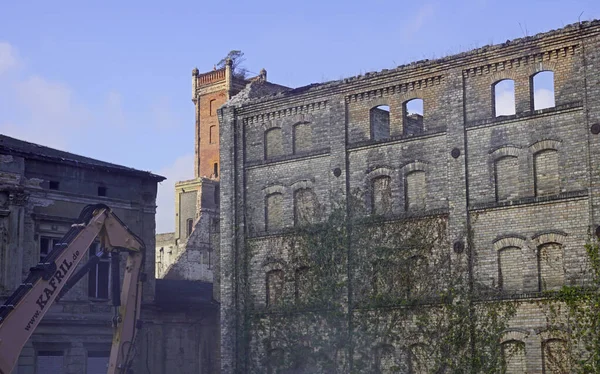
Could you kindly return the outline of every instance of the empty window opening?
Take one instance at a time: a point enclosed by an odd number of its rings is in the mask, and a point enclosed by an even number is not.
[[[214,116],[216,113],[216,99],[211,99],[209,105],[209,110],[210,116]]]
[[[211,125],[209,129],[209,143],[212,144],[216,144],[218,137],[217,125]]]
[[[88,297],[95,299],[100,299],[104,300],[109,298],[110,282],[110,258],[108,253],[102,253],[100,257],[100,261],[93,266],[88,274]],[[96,256],[101,252],[101,244],[97,242],[91,245],[89,249],[89,257]]]
[[[219,174],[219,172],[218,163],[214,163],[213,166],[213,174],[215,178],[218,178]]]
[[[514,81],[510,79],[506,79],[498,82],[493,86],[494,108],[494,117],[509,115],[513,115],[516,113],[515,100],[515,90]]]
[[[403,114],[404,122],[403,131],[404,135],[413,135],[422,133],[424,130],[423,121],[424,117],[423,100],[418,98],[407,101],[403,106]]]
[[[390,136],[390,107],[386,105],[381,105],[376,107],[375,107],[370,110],[370,139],[376,141],[388,139]]]
[[[281,128],[276,127],[270,129],[266,131],[265,136],[265,158],[268,159],[279,156],[283,155],[283,148],[282,133]]]
[[[266,200],[265,215],[265,231],[277,230],[283,227],[282,220],[283,222],[283,195],[280,193],[274,193],[267,196]]]
[[[42,236],[41,238],[40,236],[40,262],[43,262],[46,257],[51,253],[54,248],[54,247],[60,240],[59,238],[55,238],[47,237]]]
[[[534,110],[538,110],[547,108],[551,108],[555,106],[554,76],[554,72],[550,71],[543,71],[536,74],[532,78],[532,88],[533,104]]]
[[[49,189],[54,190],[58,190],[59,188],[59,182],[57,181],[49,181]]]
[[[97,195],[100,196],[107,196],[107,188],[103,186],[99,186],[97,190]]]
[[[186,220],[186,237],[189,237],[191,235],[193,228],[193,218],[192,220],[191,218]]]
[[[293,150],[294,154],[298,153],[307,152],[312,149],[312,131],[310,123],[301,123],[294,126],[294,135]]]

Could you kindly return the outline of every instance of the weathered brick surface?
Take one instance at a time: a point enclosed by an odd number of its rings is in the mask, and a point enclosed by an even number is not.
[[[542,373],[542,346],[554,349],[552,333],[544,332],[545,318],[531,297],[541,290],[582,281],[580,268],[585,265],[584,245],[589,227],[597,224],[600,211],[600,170],[594,166],[600,159],[600,137],[590,133],[590,125],[600,122],[600,23],[595,21],[496,46],[491,46],[435,61],[425,61],[381,72],[293,90],[264,98],[233,100],[220,111],[222,180],[221,232],[222,370],[225,374],[248,369],[245,362],[236,361],[243,353],[263,350],[260,333],[250,332],[249,345],[240,344],[239,336],[244,332],[243,310],[248,299],[259,306],[267,304],[267,274],[283,275],[282,299],[293,300],[297,267],[280,237],[282,228],[294,226],[294,195],[299,188],[313,191],[321,215],[330,213],[332,201],[345,203],[348,191],[357,188],[362,194],[365,214],[378,211],[388,199],[390,214],[398,218],[410,214],[445,214],[451,241],[464,239],[469,228],[474,232],[474,262],[471,270],[478,281],[520,295],[522,302],[504,341],[524,342],[526,350],[511,363],[511,370],[518,373],[525,364],[529,373]],[[532,76],[547,69],[554,72],[555,107],[533,111]],[[515,81],[515,115],[495,117],[493,85],[504,78]],[[405,114],[405,102],[415,98],[423,98],[423,130],[418,132]],[[265,141],[271,128],[281,128],[281,153],[265,155]],[[312,147],[302,145],[303,152],[298,153],[298,140],[293,131],[298,123],[310,123]],[[389,106],[389,136],[381,124],[383,114],[371,110],[382,105]],[[271,194],[280,194],[282,210],[264,209]],[[271,218],[277,219],[279,226],[264,225]]]

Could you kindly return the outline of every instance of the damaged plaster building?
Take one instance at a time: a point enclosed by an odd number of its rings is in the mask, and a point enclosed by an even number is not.
[[[427,342],[387,341],[379,335],[351,355],[348,347],[359,344],[352,332],[365,328],[368,313],[361,308],[360,297],[351,290],[379,276],[369,264],[363,266],[358,252],[348,251],[347,256],[356,256],[339,282],[345,285],[345,313],[336,326],[320,326],[315,330],[326,339],[330,332],[348,331],[344,345],[319,347],[310,328],[297,332],[299,337],[292,345],[273,331],[274,325],[294,325],[298,315],[312,313],[300,303],[306,265],[295,261],[292,248],[281,243],[291,229],[306,222],[318,222],[319,218],[305,216],[320,207],[325,216],[333,210],[333,200],[349,207],[352,191],[359,190],[364,216],[376,216],[387,222],[406,222],[430,216],[445,223],[455,261],[465,261],[465,251],[472,251],[467,271],[479,283],[519,301],[519,307],[501,343],[525,348],[510,360],[509,373],[555,372],[548,358],[568,345],[564,337],[548,327],[537,304],[545,291],[579,283],[586,261],[585,246],[589,228],[595,228],[600,222],[600,21],[579,23],[560,29],[431,61],[422,61],[392,69],[332,82],[291,89],[273,85],[268,95],[251,95],[263,91],[260,81],[252,82],[217,111],[220,130],[220,163],[214,170],[220,172],[220,243],[221,373],[248,372],[279,373],[293,368],[299,372],[344,372],[360,359],[370,361],[364,372],[426,372],[427,359],[414,352],[416,348],[427,350]],[[544,105],[535,97],[536,85],[543,76],[550,77],[553,100]],[[510,82],[511,110],[500,109],[498,87]],[[198,106],[199,119],[206,112],[213,118],[213,100],[209,97]],[[179,213],[177,238],[183,237],[190,216]],[[200,128],[200,150],[211,142],[211,128]],[[212,174],[214,161],[209,157],[197,176]],[[203,91],[195,85],[219,73],[195,76],[194,93]],[[305,353],[302,362],[290,364],[290,357],[301,349]],[[466,232],[474,232],[472,248],[466,248]],[[375,311],[383,318],[395,308],[389,306]],[[223,104],[231,91],[225,91],[217,106]]]
[[[143,287],[141,325],[135,344],[134,371],[156,373],[213,373],[218,362],[214,353],[214,342],[219,336],[206,337],[199,335],[205,325],[216,326],[217,322],[209,311],[217,309],[212,301],[212,287],[173,280],[155,280],[155,219],[157,184],[166,178],[151,173],[105,162],[0,135],[0,304],[19,286],[29,273],[29,269],[44,259],[76,220],[85,205],[103,203],[110,207],[123,222],[145,242],[146,250],[143,272],[147,274]],[[113,336],[111,293],[111,258],[102,258],[98,264],[58,302],[52,306],[22,351],[14,374],[57,374],[106,373]],[[89,257],[97,253],[99,242],[90,247],[79,267],[83,266]],[[125,269],[125,259],[122,258],[120,269]],[[198,308],[208,312],[199,313]]]

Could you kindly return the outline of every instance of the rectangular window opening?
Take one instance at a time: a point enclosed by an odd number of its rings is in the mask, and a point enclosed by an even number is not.
[[[58,190],[59,188],[59,182],[57,181],[49,181],[49,189],[54,190]]]
[[[103,186],[99,186],[97,191],[97,195],[100,196],[105,197],[107,194],[107,188]]]
[[[88,274],[88,296],[93,299],[107,300],[110,296],[109,289],[110,291],[110,259],[109,254],[105,253],[100,257],[100,261],[94,266],[93,266]],[[96,256],[99,251],[100,253],[100,243],[93,243],[90,247],[89,252],[89,256]]]

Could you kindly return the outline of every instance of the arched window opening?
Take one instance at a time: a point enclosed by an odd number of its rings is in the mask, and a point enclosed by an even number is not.
[[[550,71],[543,71],[533,75],[531,80],[532,88],[532,95],[533,109],[538,110],[555,107],[555,101],[554,78],[554,72]]]
[[[389,215],[392,211],[392,203],[391,180],[390,176],[381,176],[372,180],[371,186],[372,192],[372,213],[375,215]]]
[[[507,247],[500,250],[498,254],[499,266],[499,284],[502,291],[523,291],[523,260],[521,248],[515,247]]]
[[[552,339],[545,341],[542,346],[543,373],[550,374],[556,374],[569,373],[570,370],[568,349],[566,341],[559,339]]]
[[[294,197],[294,224],[298,226],[304,225],[311,224],[315,222],[316,205],[316,198],[314,193],[311,189],[307,188],[295,190]]]
[[[312,129],[310,123],[299,123],[294,126],[294,133],[293,150],[294,154],[299,153],[305,152],[309,152],[312,148]]]
[[[216,99],[211,99],[209,103],[209,112],[210,116],[214,116],[216,113]]]
[[[409,173],[406,176],[405,192],[406,208],[407,211],[420,211],[425,209],[426,197],[426,185],[425,172],[417,170]]]
[[[540,196],[556,194],[560,192],[560,181],[558,171],[558,152],[553,149],[547,149],[534,154],[534,177],[535,195]]]
[[[510,79],[504,79],[494,84],[493,87],[494,116],[496,117],[509,115],[513,115],[516,113],[515,100],[515,90],[514,81]]]
[[[403,116],[404,122],[403,131],[404,135],[414,135],[422,133],[424,130],[424,126],[423,122],[424,118],[423,99],[417,98],[408,101],[404,103],[403,108]]]
[[[283,195],[280,193],[274,193],[267,196],[266,200],[265,217],[265,231],[272,231],[280,229],[283,227],[282,220],[283,222]]]
[[[517,374],[526,373],[525,346],[524,342],[515,340],[511,340],[503,343],[501,347],[502,351],[502,362],[504,373],[509,374]]]
[[[309,273],[310,267],[304,266],[299,268],[295,272],[295,294],[297,303],[304,303],[307,301],[310,288]]]
[[[495,174],[496,196],[496,200],[498,202],[516,199],[518,195],[519,178],[518,177],[518,158],[514,156],[505,156],[495,161]]]
[[[370,139],[376,141],[388,139],[390,138],[390,107],[387,105],[379,105],[381,106],[373,107],[370,111]]]
[[[266,275],[266,288],[267,306],[271,307],[279,305],[282,301],[284,286],[284,274],[282,270],[271,270]]]
[[[192,220],[191,218],[186,220],[186,237],[189,237],[191,235],[193,228],[193,218]]]
[[[548,243],[540,246],[538,250],[539,278],[539,291],[554,290],[558,290],[564,285],[563,249],[561,245],[557,243]]]
[[[212,144],[216,144],[218,137],[217,125],[211,125],[209,129],[209,143]]]
[[[282,132],[281,128],[276,127],[270,129],[266,131],[265,136],[265,158],[268,159],[279,156],[283,155],[283,147]]]

